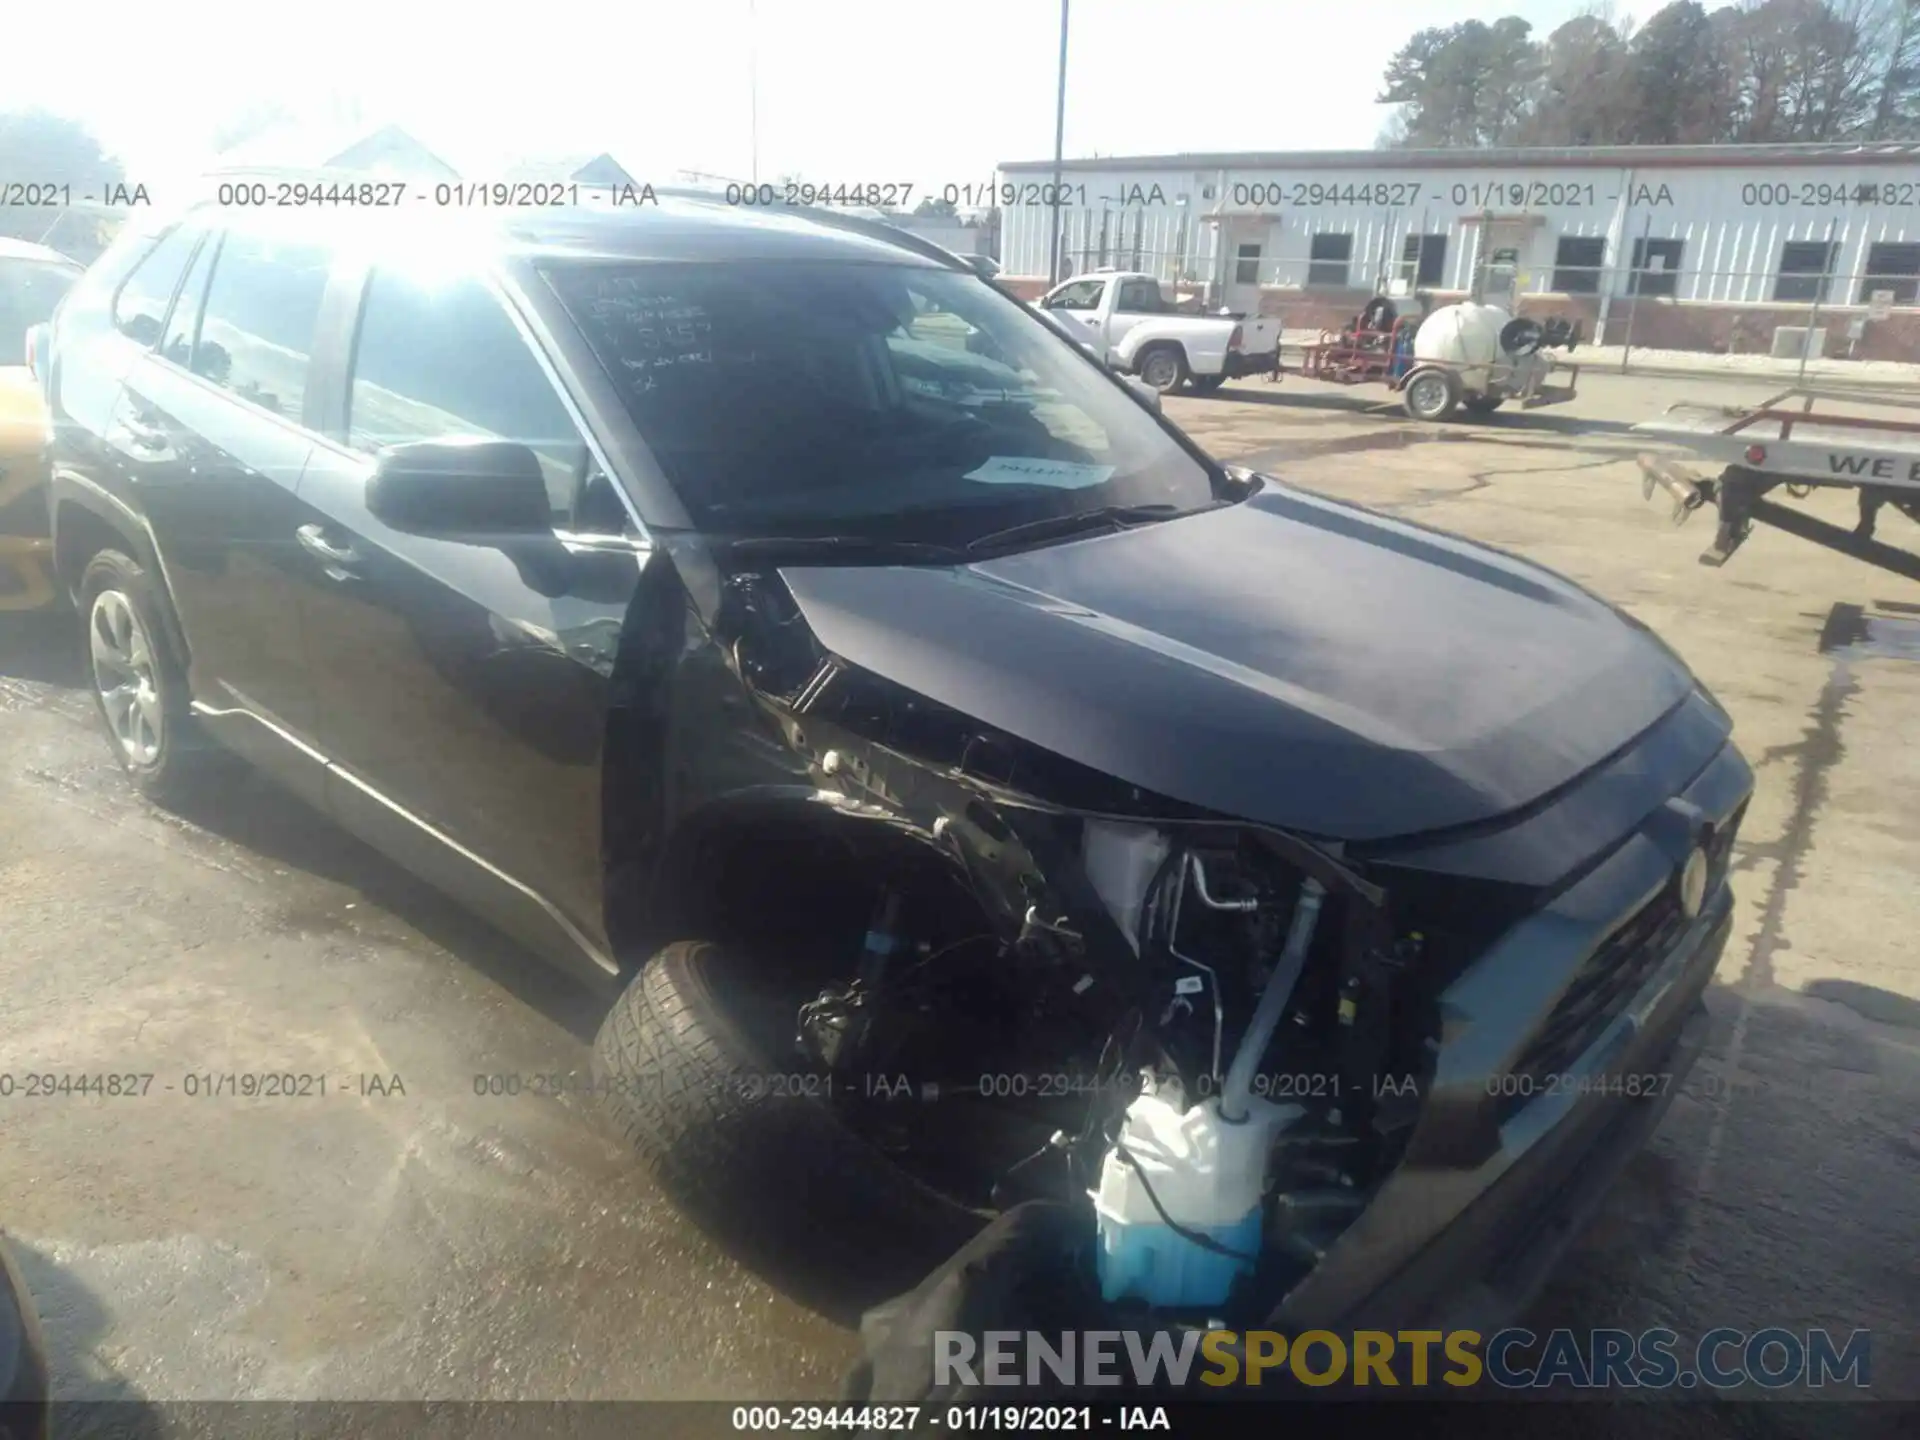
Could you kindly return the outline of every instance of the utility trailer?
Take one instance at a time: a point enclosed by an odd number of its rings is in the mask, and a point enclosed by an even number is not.
[[[1913,402],[1876,400],[1845,392],[1795,387],[1751,407],[1678,402],[1659,419],[1634,426],[1634,433],[1683,446],[1724,468],[1712,479],[1684,464],[1658,455],[1642,454],[1643,497],[1650,500],[1657,486],[1673,499],[1673,522],[1680,525],[1708,503],[1718,506],[1719,522],[1714,542],[1700,557],[1702,565],[1722,566],[1749,536],[1755,523],[1765,524],[1920,582],[1920,553],[1883,542],[1875,534],[1879,512],[1888,505],[1920,524],[1920,407]],[[1803,500],[1817,488],[1848,488],[1857,491],[1860,517],[1851,531],[1768,497],[1776,489]]]
[[[1299,373],[1308,378],[1346,385],[1380,383],[1401,396],[1406,411],[1417,420],[1446,420],[1458,407],[1476,415],[1488,414],[1510,399],[1527,409],[1572,400],[1577,391],[1578,367],[1548,356],[1547,349],[1578,344],[1578,331],[1564,322],[1514,319],[1503,310],[1474,303],[1450,305],[1430,314],[1399,315],[1391,301],[1379,296],[1340,332],[1326,331],[1304,349]]]

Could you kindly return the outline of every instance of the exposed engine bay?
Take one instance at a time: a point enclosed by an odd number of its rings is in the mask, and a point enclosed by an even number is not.
[[[1289,840],[1253,827],[1145,823],[1103,816],[1051,819],[1077,874],[1128,952],[1118,974],[1068,920],[1032,906],[1016,940],[946,934],[911,895],[888,889],[877,902],[852,979],[827,987],[796,1016],[800,1047],[835,1076],[850,1123],[931,1184],[984,1211],[1042,1198],[1092,1205],[1100,1219],[1102,1292],[1173,1312],[1262,1311],[1325,1252],[1399,1160],[1413,1124],[1438,1025],[1416,935],[1392,936],[1378,892],[1331,861],[1319,877],[1288,861]]]
[[[1477,1087],[1437,1087],[1442,995],[1581,866],[1620,843],[1633,819],[1572,782],[1650,726],[1684,726],[1691,775],[1725,743],[1724,719],[1586,598],[1552,591],[1542,624],[1595,612],[1566,646],[1526,633],[1528,665],[1496,664],[1465,685],[1439,632],[1397,649],[1393,684],[1331,631],[1353,570],[1290,569],[1285,621],[1243,622],[1225,591],[1169,607],[1109,573],[1104,548],[1171,548],[1151,573],[1208,578],[1220,564],[1205,518],[964,566],[813,566],[733,572],[719,629],[743,692],[766,720],[769,804],[731,850],[742,878],[712,902],[743,953],[778,956],[772,1044],[820,1078],[835,1122],[865,1144],[857,1161],[912,1177],[949,1209],[985,1224],[1033,1201],[1068,1207],[1097,1239],[1086,1279],[1105,1305],[1139,1304],[1178,1323],[1265,1320],[1294,1297],[1321,1306],[1321,1276],[1346,1284],[1355,1261],[1341,1241],[1406,1166],[1477,1167],[1500,1146],[1498,1118]],[[1285,539],[1311,501],[1264,489],[1221,513]],[[1545,993],[1496,1018],[1493,1040],[1522,1055],[1554,1004]],[[1568,1023],[1568,1044],[1584,1045],[1624,998],[1606,982]],[[1653,810],[1673,782],[1640,765],[1627,781]],[[1448,703],[1419,702],[1406,687],[1444,650],[1425,690]],[[1272,556],[1248,550],[1244,586],[1261,584]],[[1458,854],[1422,854],[1423,838],[1444,834]],[[1392,547],[1363,545],[1352,563],[1381,563]],[[1525,807],[1560,794],[1536,827]],[[689,877],[713,871],[687,848]]]

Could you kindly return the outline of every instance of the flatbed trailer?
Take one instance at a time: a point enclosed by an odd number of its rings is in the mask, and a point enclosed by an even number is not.
[[[1738,550],[1759,522],[1920,582],[1920,554],[1876,538],[1878,515],[1888,505],[1920,524],[1920,400],[1883,400],[1847,392],[1794,387],[1751,407],[1678,402],[1659,419],[1634,426],[1634,433],[1685,447],[1723,468],[1711,478],[1687,465],[1653,453],[1638,456],[1646,500],[1659,488],[1672,498],[1676,526],[1710,503],[1719,511],[1715,540],[1700,558],[1702,565],[1721,566]],[[1817,488],[1845,488],[1857,491],[1860,517],[1851,531],[1767,496],[1778,490],[1803,500]]]

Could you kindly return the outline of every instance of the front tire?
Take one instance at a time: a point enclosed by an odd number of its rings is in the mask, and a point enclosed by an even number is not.
[[[97,708],[117,758],[138,790],[157,803],[167,806],[189,798],[201,786],[215,756],[193,721],[185,672],[168,646],[156,587],[145,570],[129,556],[109,548],[95,555],[82,573],[78,594],[84,657]]]
[[[977,1233],[983,1218],[919,1182],[843,1123],[822,1094],[827,1078],[789,1056],[795,1007],[763,979],[764,969],[710,941],[684,941],[666,946],[648,962],[609,1013],[596,1038],[593,1061],[596,1082],[612,1119],[666,1193],[726,1246],[795,1278],[858,1290],[861,1304],[903,1292]]]

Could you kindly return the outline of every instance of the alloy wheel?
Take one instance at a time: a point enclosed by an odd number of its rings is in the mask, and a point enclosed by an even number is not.
[[[159,691],[153,642],[128,596],[111,588],[96,595],[87,621],[93,678],[111,732],[127,757],[137,765],[150,766],[158,760],[165,737],[164,711]]]

